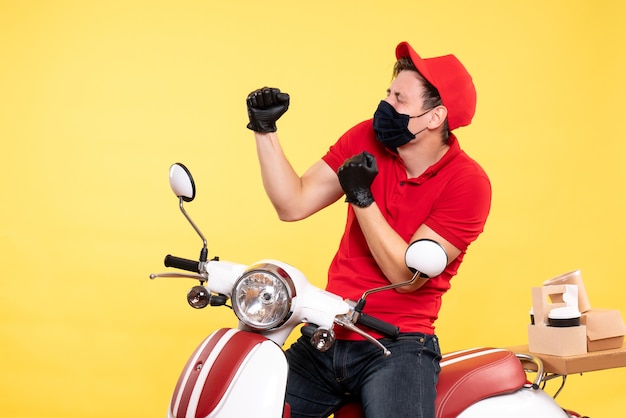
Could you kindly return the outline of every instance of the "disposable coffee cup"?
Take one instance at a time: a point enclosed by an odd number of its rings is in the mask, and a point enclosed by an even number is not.
[[[575,309],[566,307],[552,309],[548,316],[548,325],[556,327],[564,327],[579,326],[581,314]]]

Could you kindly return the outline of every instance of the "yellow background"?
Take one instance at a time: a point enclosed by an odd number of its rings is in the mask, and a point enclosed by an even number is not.
[[[592,306],[626,310],[623,268],[626,201],[625,137],[626,8],[621,1],[395,1],[193,1],[189,0],[7,1],[0,2],[0,173],[2,181],[0,312],[0,416],[17,418],[58,417],[163,417],[177,376],[191,350],[210,330],[235,321],[224,309],[196,311],[187,306],[185,295],[192,282],[147,279],[150,272],[163,271],[162,260],[166,253],[195,258],[201,243],[181,215],[167,183],[168,165],[181,160],[194,172],[199,197],[187,208],[208,237],[210,255],[245,264],[272,257],[292,263],[321,285],[342,228],[345,204],[341,202],[303,222],[279,223],[262,189],[252,135],[246,128],[245,96],[252,90],[269,84],[292,94],[291,108],[278,125],[285,151],[300,173],[316,160],[345,129],[371,115],[389,84],[396,43],[407,39],[424,57],[455,53],[472,73],[478,92],[478,110],[472,126],[457,131],[463,148],[482,164],[492,179],[494,194],[492,213],[484,233],[472,247],[445,300],[438,329],[445,352],[480,345],[515,345],[525,343],[531,287],[564,272],[581,268]],[[559,403],[590,416],[617,416],[626,406],[625,369],[570,376]]]

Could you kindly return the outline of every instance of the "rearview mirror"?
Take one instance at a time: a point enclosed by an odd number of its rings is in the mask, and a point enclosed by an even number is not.
[[[192,201],[195,197],[195,184],[192,176],[189,170],[181,163],[175,163],[170,167],[169,174],[169,180],[170,186],[175,195],[187,202]]]
[[[420,239],[410,244],[405,253],[405,261],[408,268],[414,273],[419,272],[422,277],[436,277],[444,271],[448,263],[448,259],[446,251],[440,244],[433,240],[427,239]]]

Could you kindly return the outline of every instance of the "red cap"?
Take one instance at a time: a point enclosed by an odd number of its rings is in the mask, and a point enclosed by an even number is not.
[[[460,61],[453,55],[448,55],[425,59],[421,58],[407,42],[401,42],[396,49],[396,58],[409,57],[421,75],[439,91],[443,104],[448,110],[448,123],[450,131],[460,127],[469,125],[475,113],[476,105],[476,91],[470,75]]]

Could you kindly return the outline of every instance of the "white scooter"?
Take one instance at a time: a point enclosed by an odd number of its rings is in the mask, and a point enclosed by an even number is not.
[[[382,356],[394,355],[386,347],[357,325],[374,330],[391,338],[397,337],[400,329],[363,312],[367,296],[372,293],[410,284],[420,277],[434,277],[443,271],[447,263],[447,255],[439,244],[430,240],[419,240],[411,244],[406,253],[406,265],[415,274],[410,282],[378,288],[364,293],[359,301],[344,300],[339,296],[312,285],[298,269],[277,260],[262,260],[252,265],[246,265],[207,258],[207,242],[202,233],[186,212],[183,204],[194,199],[196,190],[192,176],[184,165],[178,163],[170,166],[169,179],[171,188],[179,199],[180,210],[204,242],[198,261],[167,255],[164,266],[192,272],[152,274],[151,279],[159,277],[190,278],[200,282],[188,292],[187,299],[192,307],[200,309],[209,306],[230,306],[239,320],[239,329],[223,328],[215,331],[202,342],[188,360],[175,387],[167,413],[168,418],[248,417],[289,418],[290,412],[285,400],[288,365],[282,347],[292,330],[302,323],[301,331],[319,351],[326,351],[334,342],[334,327],[340,326],[355,332],[380,348]],[[437,391],[436,418],[465,418],[580,417],[564,410],[540,387],[545,376],[540,359],[524,354],[515,354],[502,348],[476,348],[443,355]],[[334,415],[338,418],[355,418],[363,416],[359,404],[348,404]],[[527,380],[526,371],[536,371],[536,377],[532,383]]]

